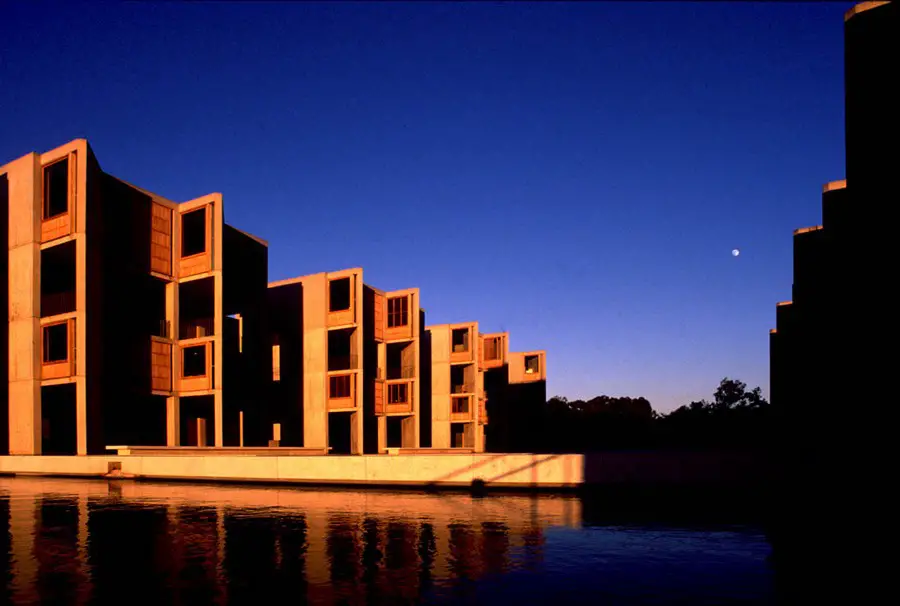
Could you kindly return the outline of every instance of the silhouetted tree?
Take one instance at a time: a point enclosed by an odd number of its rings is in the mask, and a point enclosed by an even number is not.
[[[553,452],[581,452],[616,449],[675,448],[716,448],[761,446],[771,437],[772,408],[762,395],[759,387],[748,390],[745,382],[725,377],[714,392],[712,401],[705,400],[693,401],[666,414],[657,413],[646,398],[598,396],[589,400],[569,400],[562,396],[554,396],[547,401],[542,420],[547,443],[535,445],[537,449]]]

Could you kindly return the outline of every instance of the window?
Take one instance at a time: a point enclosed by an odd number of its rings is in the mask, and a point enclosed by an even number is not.
[[[484,359],[492,361],[501,359],[501,350],[502,352],[501,341],[502,337],[490,337],[484,340]]]
[[[404,404],[408,403],[408,383],[399,383],[397,384],[388,384],[388,404]]]
[[[63,322],[55,324],[48,325],[43,328],[43,363],[50,364],[64,362],[68,361],[69,356],[68,335],[68,322]]]
[[[452,329],[452,351],[455,353],[465,352],[469,351],[469,328]]]
[[[350,277],[333,279],[329,283],[329,311],[333,312],[349,310],[351,306],[351,288]]]
[[[45,167],[43,171],[43,219],[49,219],[68,213],[68,180],[69,166],[68,157]]]
[[[338,376],[329,377],[329,398],[333,399],[346,398],[351,397],[350,386],[351,379],[350,375],[342,375]]]
[[[452,400],[452,414],[469,414],[469,397],[454,397]]]
[[[408,326],[408,296],[388,298],[388,328]]]
[[[272,346],[272,354],[273,376],[273,381],[280,381],[281,376],[280,367],[281,366],[280,345],[276,344]]]
[[[182,258],[188,257],[206,252],[206,231],[207,227],[206,214],[206,207],[182,214],[182,231],[181,235],[182,239],[181,254]]]
[[[196,346],[185,347],[182,351],[182,377],[201,377],[206,375],[206,345],[198,345]]]
[[[529,356],[525,356],[525,374],[539,374],[540,367],[539,364],[539,356],[535,355],[531,355]]]

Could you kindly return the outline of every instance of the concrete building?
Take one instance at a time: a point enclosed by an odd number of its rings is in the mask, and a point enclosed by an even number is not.
[[[509,352],[509,333],[490,333],[481,335],[481,366],[484,370],[484,385],[486,405],[485,451],[490,452],[539,452],[541,448],[541,417],[546,401],[546,351]]]
[[[850,410],[885,399],[876,378],[890,376],[890,367],[880,345],[893,310],[888,309],[891,260],[897,256],[888,244],[892,239],[876,234],[877,219],[885,214],[890,194],[895,190],[896,154],[889,151],[897,139],[897,110],[900,98],[890,75],[896,73],[900,47],[898,8],[895,2],[862,2],[845,14],[845,145],[846,179],[825,184],[822,194],[822,225],[795,230],[792,299],[777,306],[776,327],[770,334],[771,362],[771,401],[783,410],[784,430],[780,443],[785,459],[798,465],[784,472],[792,478],[807,477],[820,483],[819,472],[846,477],[833,467],[830,451],[836,444],[863,435],[868,443],[877,443],[878,415]]]
[[[429,368],[427,379],[428,387],[423,395],[423,418],[428,425],[426,445],[434,449],[460,448],[484,453],[484,426],[487,420],[484,386],[484,371],[480,363],[481,349],[477,322],[437,325],[426,328],[424,352],[427,359],[422,363]]]
[[[86,140],[79,139],[47,152],[29,154],[0,167],[0,214],[4,219],[7,256],[5,285],[8,311],[6,360],[1,364],[9,388],[3,400],[10,454],[101,454],[109,444],[192,445],[239,445],[243,412],[247,414],[251,434],[258,412],[252,399],[266,377],[263,330],[267,260],[267,243],[224,224],[222,195],[214,193],[183,203],[173,202],[103,172]]]
[[[418,289],[385,292],[363,283],[363,269],[355,268],[274,282],[269,285],[269,311],[273,369],[271,394],[283,445],[326,448],[331,452],[356,454],[385,452],[388,447],[419,448],[420,344],[424,313],[420,308]]]

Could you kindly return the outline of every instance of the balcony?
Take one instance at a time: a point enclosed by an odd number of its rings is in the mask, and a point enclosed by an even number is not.
[[[327,410],[332,411],[357,409],[357,405],[356,396],[357,392],[356,387],[356,372],[331,375],[328,377],[327,394]]]
[[[43,167],[42,202],[41,242],[49,242],[69,235],[72,231],[72,223],[71,219],[74,196],[74,186],[76,171],[75,155],[74,153]]]
[[[74,290],[65,292],[42,294],[40,301],[40,313],[41,317],[47,317],[59,315],[76,311],[76,296]]]
[[[450,363],[462,363],[474,361],[470,328],[459,328],[451,330],[451,340]]]
[[[415,366],[411,365],[406,366],[396,367],[390,367],[386,369],[386,376],[387,380],[410,379],[415,378]]]
[[[472,420],[472,415],[471,396],[453,396],[451,399],[450,422],[464,422]]]
[[[198,338],[209,337],[215,334],[215,318],[201,318],[197,319],[185,320],[180,323],[179,330],[179,339],[184,340]]]
[[[328,287],[328,308],[327,323],[328,327],[348,326],[356,323],[355,302],[356,302],[355,281],[352,277],[343,277],[329,280]]]
[[[474,393],[474,382],[464,382],[464,383],[451,384],[451,394],[469,394]]]
[[[482,340],[482,346],[480,352],[480,365],[482,369],[489,369],[502,367],[506,362],[504,337],[500,336],[494,337],[484,337]]]
[[[355,355],[345,355],[341,356],[328,356],[328,365],[327,367],[329,372],[344,371],[351,371],[359,369],[359,356]]]

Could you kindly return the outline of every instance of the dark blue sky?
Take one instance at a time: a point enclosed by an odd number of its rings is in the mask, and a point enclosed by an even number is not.
[[[88,138],[105,171],[173,199],[185,200],[214,191],[224,192],[226,221],[270,241],[270,280],[363,265],[366,282],[385,290],[419,285],[429,324],[478,319],[483,331],[509,330],[513,350],[547,349],[550,393],[575,398],[600,394],[646,396],[659,411],[708,395],[724,375],[768,388],[768,334],[777,301],[791,298],[791,229],[819,223],[821,184],[843,177],[843,13],[853,3],[543,3],[270,4],[9,2],[0,26],[0,164],[31,151],[45,151],[79,136]]]

